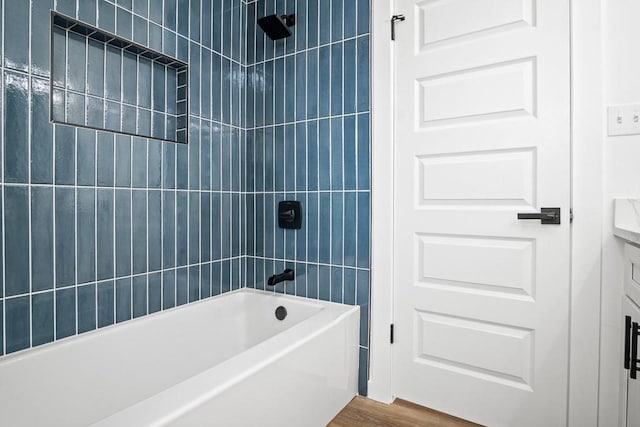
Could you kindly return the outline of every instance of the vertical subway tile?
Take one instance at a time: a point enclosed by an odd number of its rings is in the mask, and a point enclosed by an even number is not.
[[[4,5],[5,20],[4,21],[4,63],[5,67],[22,71],[27,71],[29,66],[29,32],[30,28],[29,17],[29,10],[30,2],[24,1],[6,1]]]
[[[339,267],[331,267],[331,295],[330,300],[333,302],[342,303],[342,271],[343,269]]]
[[[356,42],[353,38],[344,42],[343,50],[344,52],[344,61],[343,68],[344,76],[342,96],[344,105],[344,114],[350,114],[356,112]]]
[[[133,190],[132,199],[132,228],[133,266],[133,274],[139,274],[148,271],[147,264],[147,190]]]
[[[67,61],[67,89],[73,90],[81,93],[85,91],[86,79],[86,42],[87,38],[73,32],[68,32],[67,41],[68,54]]]
[[[79,286],[77,290],[78,334],[96,329],[96,284],[89,284],[87,285]]]
[[[357,257],[357,266],[361,268],[369,268],[370,229],[370,219],[369,215],[370,209],[370,196],[368,192],[358,193],[357,207],[358,211],[357,215],[358,227],[357,234],[358,232]]]
[[[98,132],[97,151],[97,182],[98,186],[114,186],[114,134],[103,132]]]
[[[132,140],[132,158],[131,162],[132,166],[132,187],[137,188],[143,188],[147,187],[147,139],[134,137]],[[157,164],[153,166],[157,168]]]
[[[116,281],[116,324],[131,319],[132,307],[131,292],[131,278],[124,278]]]
[[[343,202],[344,193],[340,192],[333,192],[331,195],[332,198],[331,203],[331,263],[335,265],[343,265],[343,247],[344,237],[343,216],[344,200]]]
[[[305,123],[296,123],[296,191],[303,191],[307,189],[307,175],[309,171],[307,168],[307,127]]]
[[[360,345],[364,346],[368,346],[368,338],[369,336],[368,325],[370,301],[370,275],[368,270],[358,270],[357,275],[357,289],[356,302],[360,307]]]
[[[318,266],[318,298],[324,301],[330,301],[331,295],[331,267],[323,265]]]
[[[176,157],[176,188],[181,189],[187,189],[188,187],[188,146],[184,144],[177,144]]]
[[[149,60],[139,57],[138,62],[138,86],[137,105],[146,108],[151,108],[152,96],[152,64]]]
[[[307,168],[306,172],[307,188],[310,191],[318,190],[318,167],[319,163],[318,148],[318,121],[310,121],[306,123],[307,130],[306,135],[307,141],[306,145],[307,153]]]
[[[184,267],[176,269],[176,306],[183,305],[188,302],[188,271],[187,267]]]
[[[136,318],[147,314],[147,275],[140,275],[138,276],[134,276],[132,282],[132,293],[133,297],[132,308],[133,317]]]
[[[345,268],[343,271],[343,304],[356,305],[356,280],[357,270],[350,268]]]
[[[285,160],[283,170],[285,178],[285,182],[284,189],[287,191],[295,191],[296,179],[295,171],[296,163],[295,126],[289,123],[284,129],[284,158]]]
[[[343,4],[344,0],[331,0],[331,37],[332,41],[337,41],[341,39],[343,35],[342,31],[343,25],[342,21],[343,17]],[[350,2],[349,0],[346,2]]]
[[[296,78],[297,80],[296,71],[296,59],[294,55],[285,56],[285,71],[286,79],[284,87],[285,105],[285,113],[284,117],[286,122],[291,122],[295,120],[296,110]]]
[[[164,19],[164,24],[172,29],[175,29],[175,8],[176,0],[150,0],[149,5],[149,19],[157,24],[162,24]],[[164,4],[164,11],[163,8],[163,2]]]
[[[148,271],[155,271],[162,268],[162,210],[161,199],[162,193],[159,191],[148,191],[148,217],[147,221],[148,235]]]
[[[215,262],[211,264],[211,281],[212,295],[218,295],[222,292],[221,285],[221,267],[220,262]]]
[[[53,189],[44,187],[32,187],[31,192],[31,253],[32,291],[40,291],[53,288]],[[7,232],[11,231],[8,227]]]
[[[98,27],[109,32],[114,33],[115,31],[115,6],[111,3],[106,0],[98,0]]]
[[[122,276],[131,274],[132,263],[131,248],[131,190],[115,190],[115,244],[116,266],[116,276]]]
[[[187,37],[189,36],[189,0],[177,0],[177,32],[181,35]]]
[[[163,165],[162,174],[163,188],[168,189],[175,188],[175,173],[176,151],[176,144],[164,143],[163,146]]]
[[[124,135],[116,135],[115,146],[115,185],[118,187],[131,187],[131,137]]]
[[[211,264],[200,264],[200,298],[207,298],[211,296]]]
[[[142,16],[143,17],[148,17],[149,9],[149,4],[150,0],[133,0],[133,11],[137,14]]]
[[[331,212],[331,193],[320,193],[319,198],[319,231],[320,229],[319,238],[319,262],[327,264],[331,262],[331,221],[332,217]]]
[[[319,220],[320,216],[318,201],[319,203],[319,198],[318,193],[308,193],[307,200],[307,223],[306,227],[307,231],[307,260],[310,262],[317,262],[319,254]],[[323,233],[327,233],[328,231],[323,230]]]
[[[30,299],[28,295],[22,297],[5,299],[5,326],[6,354],[7,354],[30,347],[30,315],[29,311],[30,307]]]
[[[51,184],[53,181],[53,161],[52,126],[49,120],[49,82],[42,79],[32,78],[31,85],[31,136],[30,140],[31,148],[31,183],[46,184]]]
[[[360,347],[359,352],[359,361],[358,390],[358,394],[362,396],[367,396],[368,390],[368,362],[369,364],[368,355],[368,349]]]
[[[157,312],[162,309],[162,273],[151,273],[148,278],[148,310],[149,314]]]
[[[220,263],[221,273],[221,292],[223,293],[227,292],[231,290],[231,273],[230,262],[231,261],[227,260]]]
[[[369,79],[370,73],[369,40],[369,36],[357,38],[357,111],[361,112],[369,110],[369,98],[370,88]]]
[[[234,193],[231,197],[231,256],[236,257],[240,255],[240,225],[239,223],[242,216],[240,206],[240,196]]]
[[[188,188],[192,190],[200,190],[200,130],[199,121],[196,119],[192,119],[190,127],[190,137],[188,147],[188,169],[189,181]]]
[[[176,270],[164,270],[162,278],[162,295],[163,299],[162,306],[165,310],[176,306]]]
[[[149,188],[161,188],[162,184],[162,143],[155,140],[147,140],[148,150],[146,171],[147,169],[147,184]]]
[[[330,119],[324,119],[319,121],[318,126],[318,162],[319,190],[331,190],[331,185],[331,146]]]
[[[61,287],[71,285],[75,283],[75,190],[68,188],[55,188],[55,231],[56,287]]]
[[[110,281],[99,283],[97,286],[98,319],[98,328],[100,328],[114,324],[114,309],[115,305],[114,294],[115,294],[114,287],[114,283],[111,279]]]
[[[50,21],[50,10],[53,9],[53,0],[40,0],[31,2],[31,27],[30,31],[31,43],[31,72],[38,75],[49,76],[50,36],[51,33],[49,25],[42,25],[42,23]],[[95,0],[93,0],[94,13],[93,20],[89,17],[85,17],[84,21],[95,25]],[[87,0],[82,3],[93,3]]]
[[[170,268],[175,266],[175,192],[171,191],[163,191],[162,207],[163,221],[163,229],[162,233],[163,241],[163,268]]]
[[[319,4],[320,11],[319,18],[319,44],[322,45],[329,43],[331,41],[332,33],[331,29],[332,19],[331,7],[332,0],[318,0]]]
[[[33,295],[31,300],[32,338],[32,346],[36,346],[44,344],[54,340],[54,305],[53,292],[47,292]]]
[[[95,179],[96,140],[96,131],[89,129],[78,128],[77,133],[76,159],[77,171],[77,185],[86,186],[94,186],[96,181]]]
[[[116,19],[117,29],[116,31],[119,36],[128,40],[132,40],[132,15],[130,11],[119,8],[117,8],[116,13]]]
[[[357,116],[357,145],[358,167],[357,188],[360,190],[370,190],[370,131],[369,114],[361,114]]]
[[[189,192],[189,217],[188,221],[189,227],[188,237],[189,241],[188,245],[189,255],[189,264],[194,264],[200,262],[200,192]]]
[[[122,58],[121,51],[111,46],[107,46],[106,51],[105,85],[105,95],[107,99],[118,101],[121,99],[121,68]]]
[[[357,163],[356,154],[356,120],[355,116],[345,116],[343,123],[343,175],[344,189],[349,190],[355,190],[357,186],[357,178],[356,173],[361,165]]]
[[[76,287],[61,289],[57,290],[55,295],[56,301],[56,339],[61,339],[76,334]]]
[[[200,268],[197,264],[189,267],[188,274],[188,302],[192,302],[196,301],[200,299]]]
[[[97,189],[97,240],[96,244],[97,254],[97,279],[100,280],[114,278],[114,191],[110,189]]]
[[[75,160],[76,155],[75,150],[75,128],[69,126],[55,125],[55,183],[63,185],[71,185],[75,184],[75,171],[76,167]]]
[[[133,16],[133,40],[138,43],[144,45],[148,45],[148,21],[138,16]]]
[[[211,220],[212,226],[211,233],[212,239],[211,256],[212,260],[219,260],[222,256],[221,250],[223,241],[221,234],[221,194],[217,193],[212,193],[211,198]]]
[[[200,210],[200,237],[201,257],[201,261],[208,261],[211,259],[210,225],[211,218],[210,203],[210,193],[201,193]]]
[[[370,10],[370,0],[357,0],[357,31],[358,35],[367,33],[369,32]]]
[[[342,236],[342,240],[344,243],[344,257],[343,261],[344,265],[356,267],[356,255],[357,231],[357,224],[356,220],[357,216],[357,209],[356,205],[357,201],[357,193],[353,192],[344,192],[344,230]]]
[[[28,124],[29,110],[29,81],[26,76],[5,72],[4,79],[5,86],[4,101],[5,124],[4,151],[4,182],[23,183],[28,182],[29,174],[28,138],[29,128]]]
[[[210,127],[211,125],[203,120],[201,123],[200,146],[200,155],[199,155],[201,167],[200,184],[200,188],[203,190],[211,190],[211,174],[217,172],[211,169],[211,131]]]
[[[319,117],[326,117],[330,115],[331,111],[331,70],[332,72],[331,63],[331,46],[324,46],[319,49],[318,58],[318,91],[319,95],[318,100],[318,113]]]
[[[336,117],[331,119],[331,135],[330,139],[331,143],[331,190],[343,190],[343,160],[342,121],[342,117]]]
[[[331,114],[334,115],[341,114],[343,110],[342,108],[344,92],[343,91],[343,82],[342,43],[336,43],[331,45]]]
[[[319,295],[318,274],[318,266],[314,264],[307,264],[307,298],[317,299]]]
[[[29,218],[28,213],[29,206],[28,191],[26,187],[5,187],[4,192],[4,207],[5,247],[12,249],[5,254],[5,297],[29,292]]]
[[[182,266],[187,265],[188,261],[188,208],[189,198],[187,192],[177,192],[176,195],[176,266]]]

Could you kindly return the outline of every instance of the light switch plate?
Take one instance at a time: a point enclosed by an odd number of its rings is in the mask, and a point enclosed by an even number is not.
[[[607,111],[608,121],[608,136],[635,135],[640,135],[640,104],[632,104],[630,105],[617,105],[609,106]]]

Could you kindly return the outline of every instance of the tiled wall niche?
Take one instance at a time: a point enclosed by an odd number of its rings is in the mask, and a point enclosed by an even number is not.
[[[52,41],[51,56],[51,118],[53,122],[111,131],[137,136],[186,143],[188,135],[188,65],[184,62],[56,12],[51,12]]]

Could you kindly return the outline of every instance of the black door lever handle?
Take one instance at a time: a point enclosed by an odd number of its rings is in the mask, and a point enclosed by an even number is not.
[[[541,213],[518,213],[517,216],[518,220],[540,220],[542,224],[560,224],[560,208],[541,208]]]

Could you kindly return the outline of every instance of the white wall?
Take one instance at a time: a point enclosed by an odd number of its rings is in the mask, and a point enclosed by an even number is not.
[[[604,180],[603,233],[601,362],[600,383],[600,403],[599,426],[618,426],[619,398],[619,376],[622,358],[621,345],[622,322],[621,313],[621,298],[623,294],[623,244],[612,235],[613,198],[622,197],[640,197],[640,136],[604,137],[603,164]],[[607,105],[615,104],[640,103],[640,3],[636,0],[607,0],[603,2],[604,58],[604,98],[603,115]]]

